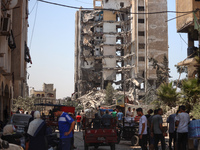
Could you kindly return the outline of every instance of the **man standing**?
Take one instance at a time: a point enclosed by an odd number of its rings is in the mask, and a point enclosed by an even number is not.
[[[150,108],[147,112],[147,114],[145,115],[147,119],[148,120],[151,116],[151,115],[153,112],[152,108],[151,110]]]
[[[144,116],[142,108],[137,108],[136,111],[138,116],[142,116],[141,117],[139,121],[139,131],[140,145],[142,149],[143,150],[147,150],[147,120],[146,116]]]
[[[80,133],[81,123],[81,117],[79,112],[77,116],[76,115],[77,125],[77,131],[79,131]]]
[[[106,115],[105,113],[102,117],[102,122],[104,126],[104,127],[108,127],[109,128],[111,124],[111,122],[112,116],[108,114],[110,113],[108,112],[110,111],[106,110]]]
[[[121,124],[123,123],[123,114],[121,109],[120,108],[118,114],[117,112],[118,123]]]
[[[181,106],[180,107],[180,113],[177,115],[175,124],[179,127],[177,128],[178,138],[178,150],[186,150],[187,141],[188,139],[188,125],[190,121],[190,119],[189,114],[185,112],[185,106],[183,105]]]
[[[151,127],[151,131],[154,137],[154,144],[155,150],[158,150],[158,145],[159,141],[161,141],[162,149],[163,150],[165,150],[165,140],[164,135],[165,135],[162,125],[163,121],[161,115],[163,115],[163,112],[161,108],[158,109],[158,114],[153,117],[152,120]]]
[[[175,147],[175,136],[176,136],[174,132],[175,130],[175,120],[176,114],[174,114],[170,115],[167,119],[167,123],[169,123],[169,149],[172,150],[172,139],[173,141],[173,147]]]
[[[116,109],[113,109],[112,116],[115,120],[117,116],[117,112]]]
[[[132,117],[136,116],[135,115],[135,108],[131,109],[133,110],[132,113]]]
[[[84,110],[82,110],[81,114],[80,112],[81,120],[81,130],[83,126],[82,123],[83,119],[85,116]]]
[[[149,144],[150,146],[150,124],[148,122],[149,117],[150,119],[152,112],[153,114],[153,110],[151,109],[150,108],[147,112],[147,114],[145,115],[147,119],[147,133]]]
[[[100,118],[102,117],[101,114],[101,106],[98,106],[97,113]]]
[[[56,117],[59,117],[58,122],[59,129],[60,135],[60,149],[63,150],[70,150],[71,148],[71,142],[73,135],[72,131],[74,128],[75,122],[73,118],[68,115],[68,113],[66,113],[60,110],[60,108],[54,108],[53,112]]]
[[[128,109],[126,113],[126,117],[132,117],[131,107],[128,107]]]
[[[151,136],[152,130],[151,132],[152,128],[151,129],[152,122],[152,118],[159,113],[157,111],[159,110],[155,109],[154,111],[154,115],[151,115],[148,119],[148,125],[150,130],[150,134],[149,145],[149,150],[154,150],[154,138],[152,134]]]

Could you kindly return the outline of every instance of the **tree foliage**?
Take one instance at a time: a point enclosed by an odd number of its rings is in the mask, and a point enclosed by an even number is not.
[[[113,100],[114,92],[114,88],[113,88],[111,83],[108,83],[107,87],[106,88],[106,95],[105,100],[107,104],[112,104]]]
[[[155,83],[152,84],[148,83],[147,86],[148,84],[147,88],[147,92],[145,94],[145,101],[147,104],[152,103],[154,103],[156,105],[160,105],[160,101],[158,101],[157,94],[157,88],[163,83],[167,83],[169,79],[171,76],[169,75],[170,71],[170,69],[168,67],[168,59],[166,55],[163,56],[163,61],[161,63],[157,62],[159,61],[153,58],[150,58],[149,61],[150,62],[152,63],[153,69],[157,70],[156,71],[156,74],[157,78],[155,82]]]
[[[163,103],[164,104],[170,107],[174,107],[176,106],[176,102],[178,99],[178,95],[175,88],[173,88],[173,86],[172,82],[168,83],[162,83],[158,89],[157,90],[158,100],[162,101]]]
[[[194,106],[192,112],[192,116],[196,119],[200,119],[200,114],[199,116],[200,112],[200,103],[199,103],[195,105]]]
[[[17,99],[13,99],[12,111],[15,112],[16,112],[18,107],[24,110],[25,111],[31,112],[31,111],[35,110],[35,108],[34,103],[35,99],[31,97],[21,98],[23,97],[18,97]]]
[[[81,105],[78,101],[72,100],[70,99],[72,98],[67,97],[69,98],[64,99],[67,101],[64,101],[63,105],[65,105],[75,107],[75,111],[77,112],[81,112],[79,111],[83,110],[83,105]]]
[[[181,100],[180,103],[186,105],[187,110],[189,111],[193,110],[193,106],[197,104],[199,104],[200,98],[200,85],[198,83],[198,79],[194,78],[195,79],[182,80],[181,93],[180,92],[181,96]]]
[[[156,68],[156,77],[157,75],[156,83],[156,87],[158,87],[163,83],[168,81],[168,80],[171,76],[169,75],[170,71],[169,67],[168,66],[168,59],[166,55],[164,55],[163,60],[160,64],[156,59],[152,58],[149,59],[149,62],[152,62],[152,65],[155,70]]]

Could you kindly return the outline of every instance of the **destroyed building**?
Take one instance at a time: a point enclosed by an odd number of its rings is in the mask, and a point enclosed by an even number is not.
[[[87,93],[94,88],[99,89],[105,89],[109,82],[113,83],[117,89],[128,91],[131,89],[135,89],[135,98],[140,100],[144,96],[148,85],[153,86],[157,77],[156,72],[149,60],[151,57],[162,63],[164,55],[168,56],[168,34],[167,15],[166,13],[154,14],[147,14],[152,12],[167,11],[167,0],[120,0],[93,0],[94,9],[90,10],[82,8],[76,12],[75,42],[75,91],[79,97]]]
[[[183,0],[176,0],[176,11],[180,11],[178,12],[185,11],[183,12],[195,11],[194,13],[190,13],[187,15],[181,16],[181,14],[177,14],[176,24],[177,26],[177,32],[180,33],[186,33],[188,36],[188,40],[187,57],[186,59],[178,63],[178,66],[183,66],[187,67],[188,74],[188,78],[194,78],[197,74],[197,67],[196,69],[197,62],[195,58],[195,56],[198,56],[198,47],[196,47],[195,42],[197,42],[199,46],[199,31],[200,33],[199,26],[199,15],[200,1],[196,0],[191,1]]]

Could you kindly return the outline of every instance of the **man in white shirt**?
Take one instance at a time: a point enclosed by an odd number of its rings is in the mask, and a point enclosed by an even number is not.
[[[128,109],[126,113],[126,117],[132,117],[131,107],[128,107]]]
[[[147,150],[147,119],[145,115],[144,116],[142,108],[138,108],[137,110],[136,108],[137,115],[142,117],[140,118],[139,123],[139,136],[140,142],[139,142],[142,149],[143,150]]]
[[[180,107],[180,112],[182,112],[178,114],[175,121],[177,121],[174,123],[178,126],[177,130],[178,136],[178,150],[186,150],[186,147],[188,139],[188,125],[190,121],[190,117],[188,113],[185,112],[185,108],[186,109],[184,105],[183,105],[181,106]]]

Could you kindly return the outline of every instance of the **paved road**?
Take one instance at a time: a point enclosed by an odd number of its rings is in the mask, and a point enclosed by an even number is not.
[[[129,141],[121,141],[120,144],[116,144],[116,150],[141,150],[139,147],[131,146],[131,142]],[[83,137],[82,132],[76,132],[76,130],[74,135],[75,137],[75,145],[77,148],[77,150],[84,150],[84,148]],[[98,150],[110,150],[110,147],[108,146],[101,146],[103,147],[99,147]],[[89,150],[94,150],[94,147],[90,146],[92,147],[89,147]]]

